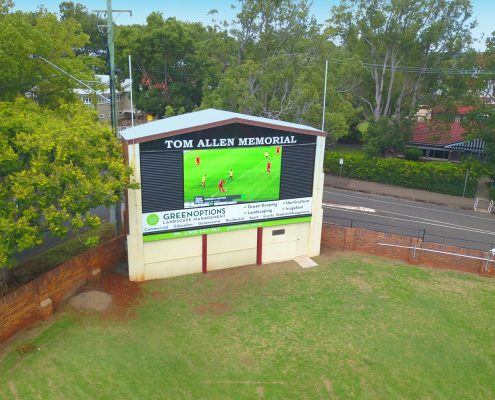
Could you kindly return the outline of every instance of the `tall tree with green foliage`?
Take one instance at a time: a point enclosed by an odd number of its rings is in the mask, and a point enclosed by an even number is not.
[[[106,57],[106,29],[104,28],[106,25],[106,20],[91,12],[83,4],[70,1],[64,1],[59,4],[59,11],[60,21],[64,22],[72,19],[80,24],[82,31],[90,38],[82,47],[74,49],[77,54],[97,56],[101,56]]]
[[[202,87],[205,81],[211,82],[217,80],[222,67],[217,61],[217,57],[226,57],[225,52],[231,40],[211,29],[207,29],[198,23],[190,23],[178,21],[174,18],[164,18],[162,14],[155,12],[148,15],[146,25],[121,26],[117,28],[116,41],[117,62],[123,70],[127,69],[127,56],[132,54],[134,66],[133,76],[137,107],[147,113],[163,116],[167,105],[178,111],[182,106],[188,113],[201,105]],[[218,52],[217,45],[223,50]]]
[[[455,60],[471,45],[471,31],[473,24],[471,20],[472,8],[469,0],[342,0],[338,6],[333,7],[327,31],[339,39],[348,52],[359,57],[363,73],[357,78],[361,83],[355,87],[354,94],[364,108],[368,119],[379,119],[387,116],[405,114],[413,115],[418,104],[437,92],[437,85],[446,84],[441,73],[433,77],[427,73],[427,68],[436,67],[456,67]]]
[[[244,0],[239,2],[240,8],[236,19],[231,27],[230,32],[237,42],[237,56],[227,68],[217,85],[208,85],[203,88],[203,108],[212,107],[271,118],[279,119],[321,127],[325,60],[330,52],[343,52],[328,41],[328,36],[320,34],[320,28],[309,12],[308,1],[276,0],[261,2],[253,0]],[[331,66],[327,104],[326,121],[333,141],[349,133],[349,126],[356,123],[360,110],[354,107],[343,84],[348,81],[342,68]],[[346,71],[353,71],[352,66]]]
[[[67,102],[74,101],[75,97],[72,90],[77,84],[43,61],[29,58],[29,54],[39,54],[67,71],[76,75],[80,78],[91,76],[85,59],[75,56],[75,49],[84,47],[88,40],[88,36],[82,31],[80,25],[74,20],[58,21],[56,15],[41,9],[35,12],[24,13],[19,11],[13,12],[5,5],[0,15],[0,101],[12,101],[18,96],[29,92],[36,98],[39,103],[57,107]]]
[[[63,105],[58,110],[50,110],[40,106],[31,100],[20,98],[11,103],[0,102],[0,238],[0,270],[12,265],[16,253],[41,243],[43,232],[49,232],[55,236],[63,237],[69,232],[77,232],[86,227],[92,227],[99,223],[99,219],[88,211],[94,207],[114,204],[119,198],[128,181],[129,171],[123,161],[121,147],[108,127],[98,122],[95,112],[80,104]]]

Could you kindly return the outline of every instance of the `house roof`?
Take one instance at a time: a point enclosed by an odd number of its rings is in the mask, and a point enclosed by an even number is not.
[[[412,131],[411,143],[420,144],[445,145],[464,141],[465,130],[460,122],[453,122],[447,127],[425,122],[426,123],[417,123]]]
[[[282,121],[214,109],[213,108],[163,119],[130,128],[122,132],[122,136],[124,140],[138,143],[176,135],[183,134],[229,124],[238,123],[304,134],[320,136],[326,136],[325,132],[309,126]]]
[[[481,139],[478,138],[471,141],[470,141],[455,143],[444,146],[447,149],[454,150],[467,151],[480,152],[484,152],[485,150],[485,142]]]
[[[443,106],[437,106],[433,107],[433,114],[447,111],[451,114],[459,115],[463,115],[468,113],[474,110],[475,108],[474,106],[464,105],[458,105],[460,106],[456,106],[456,110],[455,111],[451,109],[450,110],[446,110]]]
[[[464,141],[465,130],[460,122],[454,122],[450,124],[450,129],[441,129],[433,123],[419,123],[415,126],[410,143],[416,145],[426,145],[442,147],[446,149],[462,151],[485,152],[485,145],[484,141],[480,139],[476,139],[469,141]]]

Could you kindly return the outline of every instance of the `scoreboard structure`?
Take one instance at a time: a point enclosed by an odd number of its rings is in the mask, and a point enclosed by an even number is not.
[[[129,280],[140,281],[214,270],[255,263],[259,264],[293,259],[298,256],[315,256],[319,254],[322,220],[323,164],[326,133],[308,126],[212,109],[208,109],[152,122],[127,129],[122,134],[126,151],[126,158],[133,171],[132,182],[139,183],[140,189],[127,190],[128,244]]]

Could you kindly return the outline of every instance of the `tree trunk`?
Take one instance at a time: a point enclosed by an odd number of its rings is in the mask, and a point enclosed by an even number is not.
[[[393,50],[391,60],[391,76],[390,78],[388,90],[386,103],[385,108],[383,112],[383,116],[388,116],[391,102],[392,92],[394,82],[395,74],[397,66],[396,61],[396,55],[395,50]]]
[[[6,293],[8,286],[8,284],[12,281],[13,277],[12,270],[8,268],[4,267],[5,268],[0,268],[0,295],[2,295]]]
[[[407,80],[408,79],[404,78],[401,91],[399,96],[398,97],[396,105],[395,114],[396,117],[399,117],[401,112],[401,108],[403,97],[405,96],[405,92],[407,84]]]
[[[375,81],[375,102],[374,117],[377,121],[382,115],[382,101],[384,81],[388,59],[390,51],[387,49],[385,56],[381,73],[381,76],[375,68],[373,76]]]

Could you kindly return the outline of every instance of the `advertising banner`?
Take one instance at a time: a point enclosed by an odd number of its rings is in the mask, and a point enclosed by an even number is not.
[[[147,233],[177,231],[210,226],[238,224],[251,222],[261,220],[267,220],[302,216],[311,214],[311,198],[302,198],[263,202],[238,204],[189,209],[149,213],[143,214],[143,232]]]

